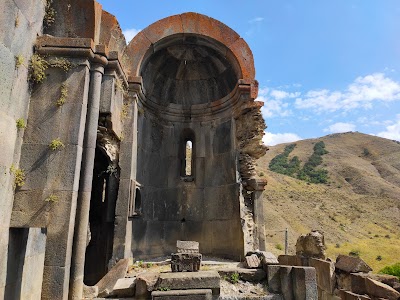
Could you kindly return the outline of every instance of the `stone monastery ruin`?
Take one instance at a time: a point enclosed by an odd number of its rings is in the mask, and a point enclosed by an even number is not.
[[[217,20],[195,13],[186,13],[159,20],[142,31],[127,45],[117,20],[94,0],[2,0],[0,4],[0,131],[1,145],[0,168],[0,300],[73,300],[110,298],[144,300],[228,300],[232,299],[307,300],[400,299],[400,283],[398,277],[371,273],[371,269],[361,258],[339,255],[336,262],[326,258],[324,236],[319,230],[301,236],[296,243],[296,255],[281,255],[277,258],[266,249],[266,234],[262,196],[266,181],[256,176],[255,161],[266,153],[267,148],[261,142],[265,126],[261,113],[262,102],[255,101],[258,91],[252,51],[237,33]]]
[[[0,160],[1,173],[0,228],[0,299],[82,299],[83,285],[94,285],[121,259],[146,259],[168,255],[175,251],[177,240],[198,241],[202,254],[239,260],[251,249],[265,250],[264,232],[260,197],[266,182],[255,178],[254,161],[265,154],[266,148],[261,142],[265,124],[260,112],[262,102],[255,102],[258,90],[252,53],[245,41],[229,27],[214,19],[195,13],[187,13],[162,19],[143,30],[127,45],[116,18],[107,12],[94,0],[47,1],[5,0],[0,4],[0,130],[2,154]]]

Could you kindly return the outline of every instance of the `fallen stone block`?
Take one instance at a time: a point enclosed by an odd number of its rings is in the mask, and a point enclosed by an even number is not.
[[[117,262],[117,264],[113,267],[111,269],[96,285],[98,288],[99,293],[98,297],[104,297],[109,295],[119,278],[124,278],[127,272],[129,260],[127,259],[121,259],[121,260]]]
[[[116,297],[131,297],[135,296],[135,288],[136,278],[122,278],[118,280],[109,296]]]
[[[355,273],[362,272],[367,273],[373,270],[372,269],[372,268],[367,265],[363,260],[357,257],[343,255],[339,255],[336,260],[335,267],[335,268],[348,273]]]
[[[261,261],[263,265],[275,265],[279,264],[279,262],[277,258],[273,253],[264,251],[251,251],[247,253],[246,256],[249,256],[254,254],[258,256],[258,257]]]
[[[323,290],[329,292],[327,293],[333,294],[333,292],[335,288],[336,283],[335,268],[335,264],[332,262],[324,260],[312,258],[309,261],[310,266],[315,268],[316,272],[317,282],[318,287]]]
[[[366,287],[368,295],[369,295],[377,297],[384,298],[391,300],[398,300],[400,297],[400,293],[391,287],[385,284],[375,280],[368,278],[366,278]]]
[[[318,300],[318,293],[316,277],[316,272],[315,268],[311,267],[293,267],[291,273],[292,274],[293,288],[294,299],[299,300]]]
[[[135,284],[135,295],[137,299],[147,299],[149,298],[152,291],[156,289],[155,287],[159,279],[160,274],[155,272],[146,272],[137,276]]]
[[[279,265],[270,265],[268,266],[267,267],[267,278],[268,288],[270,292],[275,293],[281,293],[281,287],[280,272],[281,266]]]
[[[366,281],[368,274],[362,273],[352,273],[349,275],[350,281],[350,286],[349,290],[357,294],[367,294]]]
[[[240,279],[244,281],[254,282],[258,282],[264,280],[266,277],[266,273],[264,270],[260,269],[253,269],[237,268],[234,268],[230,269],[222,269],[217,272],[222,276],[226,276],[230,278],[234,273],[238,273]]]
[[[245,258],[245,267],[250,269],[254,268],[258,268],[261,267],[261,261],[257,255],[255,254],[251,254],[253,255],[247,256]]]
[[[366,277],[370,278],[377,281],[381,282],[390,286],[394,288],[394,287],[400,283],[400,281],[398,277],[392,275],[382,274],[367,274]]]
[[[193,289],[191,290],[183,290],[161,291],[154,291],[151,295],[153,300],[212,300],[212,291],[209,289]]]
[[[343,300],[370,300],[371,298],[367,295],[363,295],[354,293],[349,291],[341,290],[340,291],[340,298]]]
[[[220,277],[217,271],[201,271],[197,272],[173,273],[161,273],[158,281],[156,287],[158,289],[182,290],[189,289],[211,289],[214,295],[218,295],[220,292]]]

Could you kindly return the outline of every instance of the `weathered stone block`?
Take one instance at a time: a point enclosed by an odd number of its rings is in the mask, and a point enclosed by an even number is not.
[[[355,293],[360,294],[367,294],[366,281],[367,274],[359,273],[352,273],[348,276],[350,280],[350,286],[349,290],[350,290]]]
[[[124,278],[127,272],[128,264],[129,260],[127,259],[122,259],[113,267],[111,269],[96,285],[97,285],[99,290],[99,294],[100,298],[103,294],[108,295],[112,290],[118,280],[119,279]]]
[[[220,278],[219,274],[215,271],[199,271],[201,272],[185,273],[164,273],[160,274],[159,282],[157,284],[157,288],[168,288],[172,290],[193,289],[211,289],[213,292],[213,294],[219,294],[220,290]]]
[[[319,289],[319,293],[318,298],[320,300],[341,300],[341,298],[340,297],[329,293],[325,291]]]
[[[194,289],[190,290],[185,290],[163,291],[156,291],[152,292],[152,299],[155,300],[212,300],[212,291],[209,289]]]
[[[148,272],[141,274],[136,278],[135,297],[138,299],[147,299],[150,297],[150,293],[154,290],[159,278],[159,273],[151,272]]]
[[[195,241],[182,241],[178,240],[176,243],[178,253],[199,253],[199,243]]]
[[[88,286],[84,285],[83,288],[83,298],[92,299],[97,298],[98,294],[98,287],[96,286]]]
[[[280,265],[295,266],[302,266],[302,264],[301,257],[296,255],[279,255],[278,257],[278,261]]]
[[[310,266],[315,268],[316,272],[317,282],[317,284],[319,288],[332,294],[335,288],[336,279],[335,272],[335,264],[332,262],[326,261],[324,260],[311,258],[309,261]]]
[[[112,292],[110,294],[113,298],[118,297],[134,297],[135,295],[135,288],[136,278],[120,278],[118,280],[113,288]]]
[[[234,268],[230,269],[224,269],[218,270],[218,273],[223,276],[227,276],[229,277],[236,273],[240,274],[239,275],[239,278],[244,281],[254,282],[258,282],[264,280],[266,277],[266,272],[261,269],[253,269],[237,268]]]
[[[265,265],[278,265],[279,263],[278,259],[276,257],[273,253],[264,251],[260,251],[256,253],[261,259],[264,266]]]
[[[301,255],[307,257],[311,257],[325,259],[325,254],[326,246],[324,240],[324,236],[319,232],[314,230],[306,235],[301,235],[298,239],[296,243],[296,254]]]
[[[316,278],[316,273],[315,268],[311,267],[293,267],[292,271],[293,289],[294,296],[296,300],[318,300],[318,294]]]
[[[201,261],[202,259],[202,255],[198,253],[176,253],[171,255],[171,268],[172,272],[180,272],[184,271],[197,272],[200,270]]]
[[[289,266],[281,266],[280,268],[279,275],[280,277],[281,291],[283,295],[285,300],[294,300],[293,288],[292,271],[293,267]]]
[[[368,300],[372,299],[370,297],[366,295],[362,295],[354,293],[349,291],[341,290],[340,293],[340,298],[343,300]]]
[[[398,300],[400,297],[400,293],[391,287],[378,281],[368,278],[366,280],[366,286],[368,295],[387,299],[392,300]]]
[[[280,293],[281,291],[281,285],[280,272],[281,266],[279,265],[271,265],[267,266],[267,277],[268,287],[270,291],[276,293]]]
[[[261,265],[261,261],[256,254],[252,254],[254,255],[246,256],[245,259],[245,264],[246,268],[259,268]]]
[[[353,273],[362,272],[367,273],[373,270],[372,269],[372,268],[367,265],[363,260],[357,257],[343,255],[339,255],[336,260],[336,262],[335,267],[338,269],[348,273]]]

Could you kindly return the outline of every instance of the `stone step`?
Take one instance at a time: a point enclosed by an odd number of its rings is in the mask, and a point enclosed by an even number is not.
[[[190,289],[188,290],[182,290],[160,291],[156,291],[152,292],[152,300],[212,300],[212,290],[210,289]]]
[[[201,271],[197,272],[185,272],[165,273],[161,273],[159,279],[156,289],[160,289],[178,290],[201,289],[211,289],[214,295],[218,295],[220,292],[220,277],[217,271]]]

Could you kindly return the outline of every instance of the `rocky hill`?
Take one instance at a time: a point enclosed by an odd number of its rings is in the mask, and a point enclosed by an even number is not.
[[[295,241],[300,234],[308,232],[312,229],[322,230],[325,234],[329,256],[333,258],[340,253],[346,254],[352,252],[364,259],[377,271],[384,266],[400,261],[400,143],[398,142],[355,132],[333,134],[320,138],[299,141],[295,143],[283,144],[271,147],[265,156],[258,161],[258,176],[269,179],[264,195],[268,248],[277,254],[283,254],[284,236],[284,229],[289,228],[289,252],[294,252]],[[269,164],[273,158],[284,152],[286,145],[297,144],[288,156],[288,161],[297,156],[300,160],[300,167],[304,166],[313,153],[314,145],[320,141],[324,142],[327,153],[322,156],[322,162],[316,169],[325,169],[328,173],[327,183],[312,183],[289,176],[276,173],[269,170]]]

